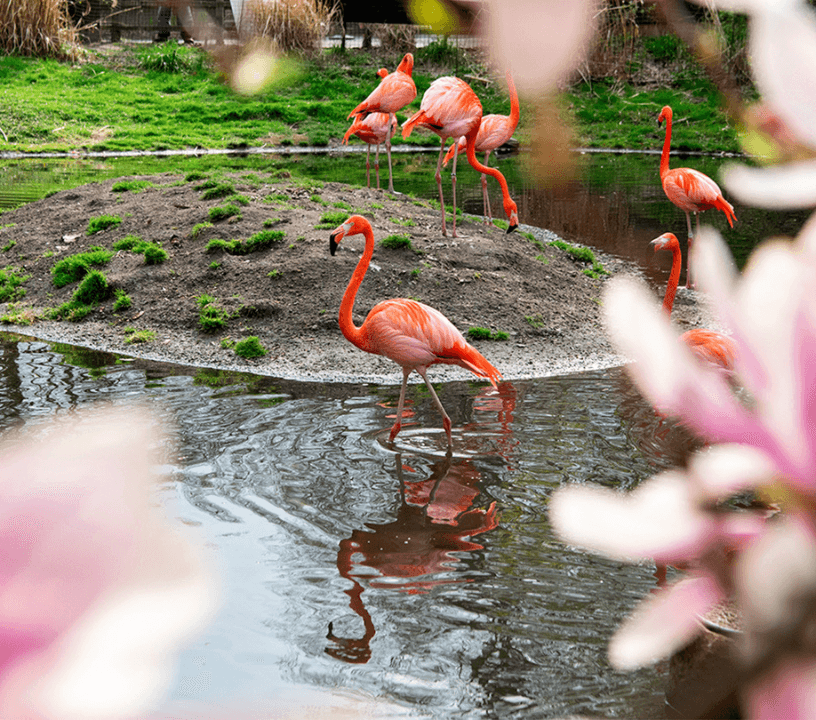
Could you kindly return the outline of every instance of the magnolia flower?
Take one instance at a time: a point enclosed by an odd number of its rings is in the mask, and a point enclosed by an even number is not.
[[[197,551],[162,516],[151,496],[153,453],[159,442],[148,418],[137,411],[98,412],[85,419],[34,430],[6,442],[0,461],[0,717],[50,719],[143,717],[164,694],[171,679],[174,652],[209,620],[215,605],[214,586]]]
[[[812,121],[816,111],[816,86],[812,80],[816,75],[816,11],[802,0],[717,0],[713,3],[705,0],[706,5],[749,15],[749,53],[754,79],[769,112],[805,147],[816,153],[816,127]],[[816,160],[807,160],[765,169],[757,169],[742,165],[732,165],[724,170],[722,178],[729,191],[743,203],[761,207],[787,208],[808,207],[816,204]]]
[[[757,512],[710,512],[714,504],[747,487],[752,487],[773,475],[773,465],[764,455],[754,450],[737,446],[720,446],[694,456],[687,471],[667,471],[649,480],[628,495],[607,489],[575,485],[560,489],[551,497],[549,516],[554,529],[565,540],[616,559],[633,562],[655,560],[658,564],[681,565],[689,569],[685,578],[650,596],[618,631],[610,643],[609,661],[618,669],[633,669],[665,657],[686,645],[700,630],[699,618],[730,594],[732,582],[727,571],[731,555],[749,545],[766,530],[764,514]]]

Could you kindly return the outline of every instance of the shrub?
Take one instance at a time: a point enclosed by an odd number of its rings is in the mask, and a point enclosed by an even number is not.
[[[20,55],[76,59],[80,53],[77,31],[67,16],[67,3],[56,0],[19,0],[14,2],[0,2],[0,49],[4,55]]]
[[[238,355],[245,358],[253,358],[265,355],[267,352],[260,342],[258,336],[249,336],[237,342],[234,347],[234,352]]]
[[[87,234],[91,235],[106,229],[118,226],[123,220],[118,216],[103,215],[95,218],[91,218],[88,223]]]

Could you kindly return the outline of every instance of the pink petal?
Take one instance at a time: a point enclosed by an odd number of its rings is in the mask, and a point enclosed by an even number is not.
[[[744,692],[747,714],[753,720],[777,720],[781,718],[788,720],[812,720],[816,715],[816,662],[803,659],[799,660],[789,659],[782,662],[772,671],[750,685]]]
[[[650,664],[673,653],[688,644],[701,630],[699,618],[723,598],[723,594],[714,579],[706,575],[684,579],[646,598],[617,631],[610,642],[609,651],[610,663],[619,670],[630,670]]]
[[[688,472],[694,479],[695,487],[702,491],[710,500],[717,501],[724,500],[742,491],[755,488],[763,484],[770,484],[778,474],[777,466],[764,452],[746,445],[717,445],[694,455],[689,463]]]
[[[566,77],[581,61],[587,51],[596,26],[596,6],[593,0],[572,0],[566,3],[559,0],[489,0],[487,30],[490,48],[497,65],[510,71],[521,94],[536,96],[553,89],[558,81]]]
[[[0,457],[0,579],[0,625],[3,629],[0,682],[0,717],[77,718],[115,718],[139,715],[154,704],[168,684],[173,653],[205,620],[214,609],[214,589],[198,555],[152,504],[153,452],[160,442],[147,417],[132,409],[90,414],[86,420],[37,429],[35,442],[17,437]]]
[[[689,492],[690,485],[683,474],[676,472],[666,472],[643,483],[629,494],[596,487],[573,485],[561,488],[554,492],[549,502],[549,518],[555,532],[566,542],[621,560],[642,560],[655,559],[666,563],[693,558],[712,538],[712,521],[706,514],[698,510]]]
[[[723,185],[734,199],[744,204],[756,207],[774,209],[793,209],[813,207],[816,203],[816,161],[809,160],[772,167],[758,168],[732,163],[725,166],[721,172]]]
[[[623,354],[636,362],[628,369],[637,386],[659,411],[680,417],[707,439],[723,442],[738,442],[761,433],[761,429],[753,418],[738,401],[723,375],[696,360],[690,350],[681,342],[656,300],[642,284],[627,278],[617,278],[609,282],[604,297],[605,322],[612,341]]]

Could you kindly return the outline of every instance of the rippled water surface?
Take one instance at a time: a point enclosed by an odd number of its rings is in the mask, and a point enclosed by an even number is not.
[[[277,707],[281,702],[308,703],[312,693],[329,691],[389,701],[412,715],[440,718],[538,718],[580,714],[625,717],[663,715],[664,666],[625,675],[609,669],[604,650],[611,632],[637,601],[654,586],[653,567],[621,565],[564,546],[552,536],[547,519],[548,497],[561,484],[587,481],[626,489],[676,460],[685,441],[663,426],[617,370],[502,384],[498,392],[483,384],[455,383],[440,387],[440,396],[454,423],[454,449],[447,455],[438,417],[424,387],[413,385],[408,392],[415,415],[393,445],[387,441],[399,387],[302,383],[120,359],[108,354],[2,336],[0,412],[2,427],[37,424],[57,413],[97,403],[144,404],[176,430],[176,452],[168,453],[158,497],[170,514],[187,524],[214,553],[223,576],[226,602],[215,622],[185,653],[168,709],[181,717],[228,706]]]

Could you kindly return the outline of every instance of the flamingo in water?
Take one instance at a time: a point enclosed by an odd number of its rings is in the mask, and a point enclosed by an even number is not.
[[[714,366],[730,372],[735,369],[737,354],[737,346],[731,338],[721,333],[704,329],[692,329],[681,335],[680,340],[685,343],[698,358]],[[651,242],[656,251],[666,250],[672,253],[672,266],[663,302],[663,309],[670,317],[678,285],[682,262],[680,246],[677,237],[668,231]]]
[[[691,211],[695,214],[697,232],[699,232],[699,212],[714,208],[723,212],[731,228],[736,219],[732,205],[725,200],[717,183],[702,172],[689,168],[669,168],[669,159],[673,114],[670,106],[664,106],[658,117],[658,127],[666,120],[666,130],[659,170],[662,186],[666,195],[671,202],[685,212],[687,222],[689,255],[693,237],[690,218]],[[687,288],[693,288],[690,270],[687,266]]]
[[[482,117],[475,143],[475,152],[485,152],[484,164],[488,165],[491,152],[499,148],[511,138],[517,127],[520,116],[520,109],[518,95],[509,71],[506,76],[511,105],[510,115],[490,114]],[[487,187],[486,175],[482,173],[481,178],[483,197],[483,212],[486,224],[492,225],[492,215]],[[453,143],[444,157],[443,166],[447,166],[449,161],[453,156],[455,151]],[[466,151],[466,141],[464,137],[459,139],[457,152]]]
[[[475,156],[476,139],[482,117],[482,106],[474,91],[460,78],[445,76],[434,81],[423,95],[419,112],[403,123],[403,138],[407,138],[415,127],[423,127],[437,134],[442,139],[435,177],[438,186],[442,217],[442,234],[446,235],[445,211],[441,179],[441,169],[446,139],[454,138],[453,168],[451,173],[453,193],[453,226],[452,237],[456,237],[456,168],[460,138],[464,137],[466,141],[466,155],[469,163],[479,172],[493,176],[499,182],[503,196],[503,206],[509,221],[508,234],[518,227],[518,213],[516,203],[511,199],[507,183],[501,172],[480,163]]]
[[[413,101],[417,93],[416,88],[412,75],[414,61],[412,53],[406,53],[395,72],[382,76],[382,68],[378,73],[381,77],[381,82],[369,95],[365,100],[352,110],[348,117],[365,116],[371,113],[381,112],[390,114],[392,122],[396,121],[395,113],[409,103]],[[385,141],[389,170],[389,192],[394,193],[393,183],[390,136],[386,136]]]
[[[344,336],[355,345],[366,352],[385,356],[399,364],[404,371],[395,423],[389,432],[392,441],[400,430],[408,377],[413,370],[417,371],[424,381],[441,415],[449,447],[452,443],[451,422],[426,374],[429,366],[440,363],[458,365],[491,382],[494,387],[501,374],[493,365],[468,343],[452,323],[437,310],[411,299],[392,299],[380,302],[371,309],[362,325],[358,327],[353,324],[352,311],[356,295],[369,266],[374,250],[374,235],[369,220],[354,214],[330,234],[330,251],[333,256],[340,242],[344,237],[363,234],[365,238],[365,250],[353,273],[340,305],[339,324]]]

